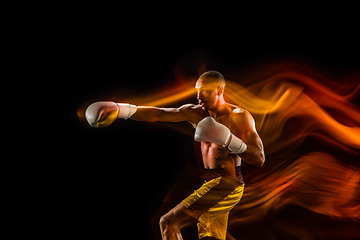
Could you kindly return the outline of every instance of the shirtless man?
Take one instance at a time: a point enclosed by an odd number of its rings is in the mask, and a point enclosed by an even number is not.
[[[262,142],[255,128],[254,119],[248,111],[237,106],[225,102],[224,97],[225,79],[218,71],[209,71],[202,74],[196,82],[198,104],[187,104],[177,108],[161,108],[109,102],[97,102],[90,105],[87,109],[85,115],[90,125],[94,127],[105,127],[112,123],[116,118],[133,119],[138,121],[155,122],[175,122],[188,121],[195,127],[195,140],[201,143],[201,150],[203,162],[205,182],[202,186],[167,213],[160,220],[160,228],[163,239],[182,239],[181,228],[196,222],[198,227],[199,239],[226,239],[227,226],[229,212],[241,199],[244,189],[244,184],[242,179],[236,171],[241,164],[241,159],[249,163],[260,167],[264,164],[265,158]]]

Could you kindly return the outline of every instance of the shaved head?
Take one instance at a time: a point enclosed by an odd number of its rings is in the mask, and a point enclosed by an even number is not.
[[[217,105],[223,102],[225,102],[223,96],[225,85],[225,80],[222,74],[216,71],[208,71],[202,74],[197,81],[195,87],[197,91],[197,98],[201,107],[205,110],[210,110],[216,108]]]
[[[222,74],[216,71],[212,70],[206,72],[201,75],[196,83],[196,87],[194,88],[200,88],[200,86],[206,86],[212,88],[223,87],[224,89],[225,85],[225,79]]]

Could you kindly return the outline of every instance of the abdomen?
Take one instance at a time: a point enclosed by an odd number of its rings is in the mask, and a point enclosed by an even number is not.
[[[237,157],[236,155],[232,155],[228,150],[220,145],[215,144],[213,143],[205,142],[201,142],[201,148],[204,167],[205,169],[209,169],[230,168],[235,168],[235,164],[234,164]]]

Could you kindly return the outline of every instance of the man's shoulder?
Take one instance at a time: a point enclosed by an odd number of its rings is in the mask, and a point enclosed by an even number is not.
[[[256,131],[255,128],[255,122],[253,117],[248,110],[245,109],[240,107],[237,107],[233,109],[231,116],[231,121],[234,127],[235,126],[239,126],[235,129],[240,132]]]
[[[231,111],[232,115],[237,116],[242,116],[250,113],[245,109],[236,105],[230,104],[228,104],[232,111],[232,113]]]
[[[249,111],[241,107],[235,105],[229,104],[232,109],[232,113],[231,115],[233,119],[233,120],[242,121],[246,120],[253,119],[253,118]]]

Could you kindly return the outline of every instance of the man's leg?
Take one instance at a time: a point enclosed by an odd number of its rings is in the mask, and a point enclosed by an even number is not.
[[[180,203],[163,216],[160,219],[160,227],[161,233],[163,240],[181,240],[183,239],[181,235],[180,229],[186,226],[191,224],[195,224],[197,222],[198,216],[196,216],[187,208],[181,203]]]
[[[219,216],[211,216],[217,218],[223,214],[227,221],[228,213],[241,198],[243,189],[243,185],[240,185],[238,181],[227,177],[218,177],[220,178],[213,179],[205,183],[198,189],[166,214],[160,218],[160,227],[162,238],[171,240],[182,239],[180,230],[187,225],[198,222],[200,216],[201,216],[211,208],[227,197],[226,202],[221,204],[220,208],[214,210],[210,215],[218,214]],[[223,235],[226,235],[226,225],[221,225],[214,227],[218,228],[223,228]],[[204,232],[199,230],[199,235],[208,235],[209,233]],[[206,217],[199,222],[207,221]],[[235,192],[231,195],[228,195],[233,192]]]

